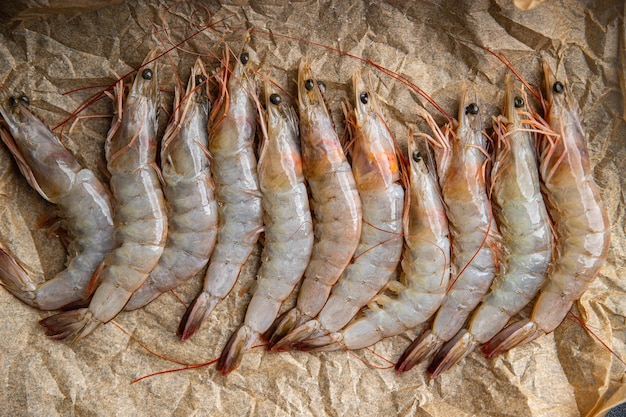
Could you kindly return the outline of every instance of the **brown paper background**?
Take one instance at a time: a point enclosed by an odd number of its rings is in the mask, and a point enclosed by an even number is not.
[[[623,191],[626,155],[624,47],[624,6],[622,1],[549,0],[525,12],[515,8],[511,1],[302,1],[207,2],[205,10],[195,3],[98,1],[83,9],[79,0],[25,0],[0,4],[0,81],[15,92],[28,94],[33,110],[51,126],[61,123],[93,90],[61,95],[74,88],[108,84],[140,64],[148,50],[167,42],[164,26],[175,43],[194,32],[193,23],[205,22],[208,9],[214,22],[226,18],[232,30],[224,36],[235,51],[242,45],[243,28],[256,28],[308,39],[371,59],[411,78],[454,116],[462,81],[468,82],[479,94],[486,128],[500,106],[505,67],[478,46],[504,51],[530,83],[541,82],[539,59],[546,57],[566,75],[582,110],[595,174],[613,226],[608,261],[578,306],[594,333],[623,357],[626,347],[624,196]],[[402,375],[370,367],[348,352],[269,354],[259,347],[246,355],[240,368],[224,379],[211,367],[157,376],[130,386],[131,380],[149,373],[178,366],[148,353],[111,323],[100,328],[93,335],[73,345],[47,339],[36,321],[50,314],[25,306],[4,289],[0,294],[0,415],[92,416],[211,415],[283,416],[399,415],[404,416],[559,416],[602,415],[609,407],[625,400],[624,365],[575,321],[567,319],[554,333],[490,361],[475,353],[435,381],[429,381],[422,366]],[[257,247],[233,292],[216,310],[200,332],[184,345],[173,335],[185,307],[168,293],[142,310],[119,315],[115,321],[157,352],[194,364],[218,357],[231,332],[242,321],[260,255]],[[52,208],[26,184],[5,148],[0,145],[0,241],[27,266],[50,277],[63,267],[66,255],[62,244],[35,227],[39,216]],[[314,60],[314,69],[325,82],[339,131],[343,128],[340,104],[350,93],[350,76],[363,63],[306,43],[253,33],[251,43],[255,68],[271,76],[293,94],[298,61],[306,57]],[[374,71],[376,86],[397,137],[404,144],[407,123],[422,125],[415,112],[417,97],[403,85]],[[81,119],[71,133],[64,132],[63,141],[81,163],[97,172],[103,160],[102,146],[111,118]],[[185,81],[193,56],[176,50],[161,59],[161,85],[166,109],[171,101],[175,69]],[[376,344],[376,353],[395,361],[420,329]],[[184,45],[187,50],[220,55],[222,47],[217,36],[206,31]],[[105,98],[82,113],[91,115],[113,113],[111,101]],[[180,295],[189,302],[200,288],[200,277],[180,288]],[[364,350],[355,354],[382,366],[386,363]],[[213,59],[206,59],[210,72],[219,64]]]

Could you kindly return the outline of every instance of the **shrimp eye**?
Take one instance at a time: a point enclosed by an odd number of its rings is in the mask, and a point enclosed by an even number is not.
[[[245,65],[246,64],[249,62],[249,54],[247,52],[243,52],[240,56],[240,62]]]
[[[280,95],[274,93],[270,95],[269,99],[272,104],[276,105],[280,104],[282,100],[280,96]]]
[[[198,85],[202,84],[205,80],[205,77],[201,75],[196,75],[195,80],[195,84]]]
[[[478,114],[479,110],[479,108],[477,104],[475,103],[470,103],[465,109],[465,114],[470,114],[474,115]]]
[[[18,100],[14,97],[13,96],[9,98],[8,101],[9,106],[14,107],[16,107],[18,104]]]
[[[367,104],[369,100],[369,94],[366,92],[362,93],[361,93],[359,97],[362,104]]]
[[[420,162],[422,158],[421,155],[421,154],[418,150],[416,150],[412,152],[412,157],[415,162]]]
[[[307,79],[304,83],[304,85],[305,89],[310,91],[311,90],[314,88],[315,84],[313,80],[309,79]]]
[[[564,85],[560,81],[556,81],[553,85],[553,91],[556,93],[562,93],[564,90]]]
[[[524,99],[518,96],[517,95],[514,99],[514,106],[517,108],[522,108],[524,105]]]
[[[324,82],[320,81],[318,81],[317,84],[321,92],[324,93],[326,91],[326,87]]]
[[[153,76],[153,73],[151,69],[144,69],[142,72],[142,78],[145,80],[151,80]]]

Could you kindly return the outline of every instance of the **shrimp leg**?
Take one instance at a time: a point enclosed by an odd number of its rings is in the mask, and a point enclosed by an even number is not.
[[[271,348],[294,329],[317,315],[323,307],[333,286],[351,260],[358,244],[362,225],[361,201],[357,191],[354,176],[343,152],[320,90],[315,80],[309,62],[303,61],[300,65],[298,77],[298,90],[303,166],[304,173],[311,191],[311,207],[313,212],[315,241],[311,260],[305,272],[296,307],[283,314],[266,334]]]
[[[237,367],[245,351],[249,349],[272,324],[278,314],[281,304],[289,295],[302,276],[310,258],[313,244],[313,236],[312,223],[308,197],[302,169],[302,164],[296,116],[292,107],[282,102],[282,98],[272,88],[270,83],[265,84],[266,104],[264,138],[260,154],[258,168],[260,188],[263,194],[262,200],[264,225],[265,243],[261,257],[263,261],[257,275],[257,287],[248,307],[243,325],[237,329],[225,346],[217,366],[224,376]]]
[[[483,347],[483,353],[489,358],[519,345],[527,343],[542,335],[552,332],[564,319],[575,301],[579,299],[596,277],[607,256],[610,238],[610,227],[607,213],[599,194],[598,188],[593,178],[584,132],[580,120],[580,112],[567,85],[558,81],[547,63],[543,63],[546,93],[546,121],[554,134],[548,133],[542,137],[539,148],[539,171],[542,181],[542,188],[547,207],[554,224],[556,246],[554,258],[547,272],[546,282],[536,301],[530,318],[514,323],[500,332]]]
[[[215,121],[210,128],[209,150],[211,157],[211,169],[216,187],[216,198],[218,205],[218,227],[217,242],[211,256],[202,291],[195,298],[185,313],[178,328],[178,333],[183,341],[187,340],[197,331],[219,302],[227,296],[235,284],[243,265],[252,251],[262,230],[262,217],[261,196],[259,188],[255,154],[252,146],[255,135],[256,121],[256,109],[253,97],[256,93],[256,84],[248,69],[249,53],[242,52],[230,76],[224,75],[222,89],[226,87],[212,117]],[[228,70],[228,60],[226,60],[223,70],[225,75]]]
[[[27,106],[28,100],[25,96],[18,98],[12,97],[4,87],[0,87],[0,111],[7,127],[0,127],[0,136],[16,160],[20,170],[34,189],[44,198],[57,206],[57,215],[73,240],[68,250],[70,258],[66,268],[44,283],[37,285],[38,280],[28,274],[8,252],[0,248],[0,283],[22,301],[41,310],[54,310],[83,298],[91,276],[103,259],[114,247],[112,207],[107,190],[91,171],[82,167],[44,123],[30,112]]]
[[[105,144],[107,167],[111,175],[110,185],[114,200],[115,233],[118,246],[104,260],[94,274],[87,288],[86,295],[94,294],[88,307],[51,316],[40,321],[48,336],[57,339],[63,339],[72,335],[74,342],[88,335],[100,325],[111,320],[122,310],[133,294],[143,283],[156,265],[163,252],[167,234],[167,220],[163,195],[157,173],[154,166],[157,146],[158,83],[155,57],[157,51],[152,51],[145,59],[141,72],[135,78],[128,95],[124,97],[123,81],[117,83],[115,90],[118,106],[118,115],[114,120]]]
[[[207,123],[210,104],[206,91],[206,74],[201,60],[198,59],[192,69],[185,96],[181,100],[177,89],[174,104],[174,117],[165,132],[161,147],[161,158],[163,189],[169,210],[168,215],[169,228],[166,246],[159,262],[146,281],[133,295],[124,310],[133,310],[144,306],[164,292],[171,290],[192,277],[206,265],[215,243],[217,224],[217,207],[213,191],[214,188],[209,168]]]

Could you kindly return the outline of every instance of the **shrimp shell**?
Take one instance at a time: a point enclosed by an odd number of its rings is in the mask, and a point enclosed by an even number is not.
[[[112,207],[107,190],[91,171],[82,167],[44,123],[30,112],[23,99],[11,97],[5,87],[0,87],[0,110],[9,131],[0,126],[0,136],[16,160],[20,170],[30,184],[44,198],[57,206],[56,210],[62,225],[73,239],[68,249],[69,261],[66,268],[44,283],[37,285],[41,280],[30,276],[9,253],[0,248],[0,279],[5,287],[23,302],[42,310],[53,310],[82,299],[91,276],[103,259],[114,247]]]
[[[297,306],[279,317],[272,327],[266,334],[270,347],[274,345],[294,329],[317,315],[324,305],[333,286],[351,260],[359,241],[362,221],[361,204],[351,168],[346,159],[318,84],[315,80],[310,65],[306,60],[300,63],[298,78],[298,89],[303,168],[311,193],[310,203],[315,220],[314,225],[315,242],[311,259],[304,274],[304,279],[298,297]]]
[[[446,125],[445,134],[440,131],[432,118],[424,113],[427,121],[437,138],[430,140],[434,147],[438,173],[451,233],[451,272],[452,282],[444,300],[433,321],[432,328],[415,341],[402,355],[396,367],[399,372],[407,371],[417,363],[437,352],[446,341],[450,339],[460,330],[471,311],[476,307],[488,290],[495,276],[501,251],[500,237],[491,210],[491,205],[487,194],[485,176],[485,137],[481,130],[481,120],[475,97],[471,97],[464,85],[459,113],[459,120],[455,133]]]
[[[404,217],[404,249],[402,259],[402,273],[399,281],[391,281],[389,287],[397,296],[380,295],[362,311],[362,316],[357,318],[340,331],[298,344],[301,350],[328,351],[343,348],[352,350],[367,347],[385,338],[397,335],[415,327],[429,319],[437,310],[443,301],[448,284],[450,272],[450,248],[448,222],[434,171],[434,165],[428,163],[430,158],[429,151],[425,148],[418,150],[418,143],[409,136],[408,147],[410,164],[409,181],[409,208]]]
[[[223,376],[235,369],[239,364],[244,354],[270,327],[277,316],[281,305],[301,278],[310,259],[313,243],[312,222],[307,191],[302,170],[302,164],[296,115],[292,107],[283,101],[267,82],[265,88],[266,104],[264,137],[260,154],[258,168],[260,188],[263,194],[262,200],[264,225],[265,243],[261,257],[262,263],[257,275],[257,286],[246,313],[244,324],[235,331],[226,345],[217,365]]]
[[[217,225],[217,206],[214,195],[214,187],[209,168],[207,123],[210,104],[207,94],[207,77],[201,60],[198,59],[192,69],[185,96],[181,98],[177,87],[174,103],[174,116],[165,132],[161,147],[161,158],[163,185],[163,190],[168,208],[168,223],[169,227],[167,241],[164,251],[157,265],[141,288],[134,293],[125,310],[133,310],[144,306],[165,292],[175,288],[205,267],[215,244]]]
[[[189,339],[209,316],[217,304],[228,295],[235,284],[242,267],[255,246],[262,228],[262,218],[261,195],[258,181],[256,157],[252,146],[255,137],[256,117],[255,96],[257,92],[256,82],[248,71],[249,54],[244,51],[239,57],[231,74],[222,79],[222,88],[228,88],[222,94],[221,102],[216,106],[209,122],[210,139],[209,150],[211,157],[211,169],[216,187],[216,198],[218,206],[218,231],[217,240],[204,281],[203,289],[195,298],[185,313],[178,328],[178,333],[183,341]],[[223,66],[224,75],[228,70],[228,59]]]
[[[399,184],[400,176],[394,141],[382,115],[370,79],[366,85],[359,70],[353,77],[355,108],[350,121],[353,130],[352,169],[361,201],[363,223],[359,243],[352,262],[346,269],[332,289],[330,297],[316,318],[307,322],[294,330],[273,347],[278,350],[291,344],[340,330],[382,289],[397,268],[402,251],[402,222],[404,203],[404,188]]]
[[[156,61],[156,51],[152,51],[143,62],[141,73],[136,76],[128,94],[125,98],[122,80],[114,87],[118,106],[118,114],[114,119],[105,144],[107,167],[111,175],[110,185],[114,201],[115,236],[118,246],[104,260],[94,274],[87,288],[86,296],[93,294],[89,307],[54,315],[40,321],[48,336],[57,339],[73,336],[76,341],[88,335],[100,325],[111,320],[122,310],[133,294],[144,282],[161,257],[167,236],[167,220],[163,195],[155,165],[157,141],[158,89]]]
[[[551,257],[553,245],[549,218],[541,193],[535,151],[535,142],[528,119],[530,115],[526,107],[526,95],[516,95],[514,78],[507,73],[503,115],[494,120],[495,142],[495,153],[491,179],[491,191],[495,217],[502,235],[504,255],[498,275],[480,307],[474,311],[466,329],[462,330],[441,349],[427,370],[433,379],[473,351],[478,344],[485,343],[505,327],[510,318],[526,306],[536,295],[543,282]]]
[[[553,221],[556,244],[553,261],[548,270],[545,286],[541,289],[530,318],[514,323],[499,333],[483,347],[483,352],[487,357],[491,357],[553,331],[564,319],[575,301],[579,299],[596,277],[607,256],[610,239],[610,227],[607,213],[592,175],[585,136],[580,119],[580,112],[568,86],[557,80],[549,65],[543,62],[546,92],[546,120],[552,132],[544,134],[539,145],[539,168],[546,205]]]

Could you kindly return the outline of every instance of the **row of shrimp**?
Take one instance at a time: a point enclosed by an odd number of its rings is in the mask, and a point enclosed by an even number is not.
[[[257,85],[245,47],[230,71],[229,53],[215,76],[220,94],[210,110],[208,75],[199,59],[192,69],[186,92],[175,89],[174,111],[161,142],[161,168],[156,166],[159,94],[155,51],[149,54],[127,93],[122,80],[115,86],[116,114],[105,143],[110,192],[90,171],[81,167],[53,134],[28,109],[28,99],[0,90],[1,136],[27,180],[44,198],[58,206],[59,222],[72,238],[68,268],[41,285],[41,277],[33,277],[7,252],[0,249],[0,281],[21,300],[42,310],[71,309],[40,321],[49,337],[81,339],[122,311],[138,309],[197,274],[208,264],[202,291],[195,297],[182,319],[177,332],[184,342],[197,332],[219,302],[229,294],[261,233],[265,237],[256,287],[243,322],[228,341],[216,366],[225,375],[238,367],[246,351],[263,339],[273,352],[290,350],[321,351],[363,348],[432,320],[428,329],[405,350],[395,367],[401,373],[432,357],[428,372],[435,378],[481,345],[485,356],[493,356],[555,330],[598,273],[608,251],[609,225],[591,170],[578,108],[566,83],[558,81],[545,63],[546,96],[542,101],[544,117],[531,110],[527,96],[510,75],[506,76],[503,113],[493,120],[493,137],[486,137],[476,96],[463,87],[458,118],[440,128],[426,111],[418,110],[433,134],[408,135],[408,159],[401,154],[386,122],[370,78],[357,73],[353,77],[354,107],[346,112],[350,142],[346,156],[323,95],[323,83],[314,76],[310,61],[301,62],[298,75],[298,116],[275,85],[266,81],[264,106],[257,97]],[[282,306],[301,280],[296,306],[279,315]],[[537,296],[530,318],[506,325]],[[257,134],[261,139],[258,164],[253,143]],[[392,279],[400,265],[400,278]]]

